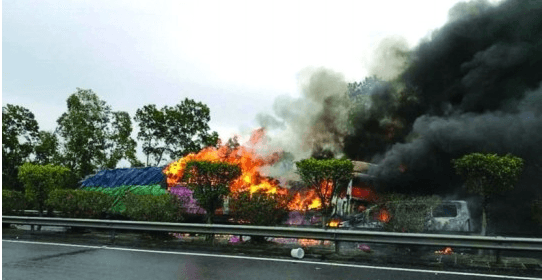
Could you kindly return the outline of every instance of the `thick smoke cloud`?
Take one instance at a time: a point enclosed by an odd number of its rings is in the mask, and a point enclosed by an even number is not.
[[[373,108],[360,113],[352,133],[345,138],[345,151],[350,158],[370,160],[379,165],[369,171],[380,179],[380,191],[466,196],[459,178],[453,173],[450,160],[471,152],[510,153],[526,160],[525,170],[516,189],[500,197],[495,198],[493,213],[498,213],[496,220],[501,229],[506,227],[524,231],[529,224],[529,206],[534,198],[542,196],[542,190],[539,185],[542,180],[542,87],[542,2],[511,0],[494,7],[483,1],[458,4],[450,13],[450,22],[433,34],[411,52],[408,67],[398,78],[388,83],[388,90],[370,94],[373,100],[380,98],[391,99],[392,106]],[[385,118],[395,121],[392,132],[385,129]],[[372,139],[374,143],[372,149],[365,148]]]
[[[348,100],[346,95],[347,87],[343,75],[323,68],[307,69],[301,72],[299,80],[302,95],[299,99],[286,96],[280,96],[274,101],[273,108],[274,116],[263,114],[258,115],[257,120],[261,126],[270,129],[279,127],[283,129],[275,133],[267,145],[279,148],[293,154],[296,160],[309,157],[314,151],[327,150],[335,154],[340,154],[343,149],[343,139],[347,133]]]
[[[542,3],[523,1],[507,1],[496,7],[491,6],[482,1],[476,1],[471,15],[454,20],[435,33],[432,39],[421,44],[412,53],[412,62],[398,82],[409,86],[414,90],[416,110],[402,112],[391,110],[390,114],[401,120],[405,127],[412,128],[403,134],[396,145],[384,155],[382,164],[378,173],[387,174],[391,166],[408,146],[411,154],[418,150],[423,154],[427,145],[421,145],[420,141],[426,142],[447,153],[455,152],[460,153],[468,152],[466,147],[470,145],[475,149],[485,147],[499,153],[513,152],[531,155],[525,150],[531,147],[541,138],[535,134],[540,130],[530,132],[542,119],[537,117],[540,111],[540,91],[539,86],[542,79],[542,53],[540,49],[542,40]],[[406,144],[407,136],[422,138]],[[510,131],[521,128],[525,131]],[[447,139],[447,141],[435,141],[438,139]],[[525,124],[525,119],[529,121],[529,125]],[[469,4],[458,4],[462,7]],[[529,138],[523,139],[526,134]]]
[[[396,38],[385,40],[375,55],[370,72],[377,76],[366,78],[364,82],[347,84],[341,74],[321,69],[314,69],[301,74],[301,86],[303,94],[301,98],[282,97],[277,99],[273,106],[275,117],[261,115],[259,119],[262,125],[287,127],[270,142],[293,154],[296,160],[307,157],[326,148],[337,155],[342,151],[349,159],[369,161],[377,165],[369,171],[378,178],[378,191],[418,194],[439,194],[445,197],[471,199],[462,186],[461,180],[453,171],[450,160],[471,152],[510,153],[523,158],[526,162],[524,173],[515,189],[495,199],[491,210],[500,229],[506,228],[526,232],[531,226],[530,202],[542,195],[542,114],[542,1],[510,0],[494,5],[482,0],[458,3],[449,13],[449,22],[411,50],[407,51],[405,42]]]
[[[372,56],[372,62],[368,65],[368,70],[371,76],[375,76],[386,81],[389,81],[394,79],[404,71],[407,65],[408,59],[408,49],[409,51],[407,40],[401,37],[394,36],[392,37],[384,38],[378,45]]]

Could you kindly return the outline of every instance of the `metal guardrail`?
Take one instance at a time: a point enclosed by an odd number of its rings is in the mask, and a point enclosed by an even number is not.
[[[444,246],[487,249],[508,250],[542,251],[542,238],[489,237],[485,236],[467,236],[451,235],[404,233],[380,232],[337,229],[282,227],[247,226],[239,225],[205,224],[173,223],[91,219],[83,219],[40,217],[10,216],[2,216],[2,223],[50,226],[83,227],[117,230],[154,231],[187,233],[244,235],[272,237],[301,238],[338,241],[368,242],[377,243],[411,245]]]
[[[22,210],[22,213],[26,215],[38,215],[39,213],[39,211],[37,210]],[[60,214],[62,212],[58,211],[52,211],[52,213],[56,214]],[[47,211],[43,211],[43,214],[47,215]]]

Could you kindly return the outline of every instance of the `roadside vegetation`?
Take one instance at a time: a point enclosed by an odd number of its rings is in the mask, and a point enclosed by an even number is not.
[[[103,193],[81,190],[61,190],[57,189],[52,191],[49,195],[49,197],[46,201],[47,207],[52,210],[58,211],[60,216],[72,218],[93,218],[91,219],[105,218],[108,212],[110,212],[114,201],[114,197]]]
[[[23,192],[17,191],[2,189],[2,215],[9,215],[20,214],[22,210],[26,210],[26,200]]]
[[[175,159],[209,146],[217,146],[219,134],[209,129],[210,111],[205,104],[187,98],[174,105],[160,108],[151,103],[137,110],[135,116],[129,116],[127,112],[115,111],[91,89],[78,89],[66,98],[66,110],[57,120],[58,127],[53,131],[42,131],[32,112],[22,106],[7,104],[2,107],[2,150],[3,214],[15,214],[24,209],[35,209],[41,215],[52,210],[59,211],[61,216],[85,218],[115,217],[138,220],[181,221],[190,209],[203,209],[208,223],[213,223],[215,211],[223,206],[225,197],[229,197],[232,218],[237,222],[258,225],[274,225],[280,223],[287,212],[288,197],[258,193],[230,193],[228,186],[232,180],[240,176],[239,167],[222,163],[195,161],[188,164],[182,188],[169,193],[158,185],[151,189],[134,186],[123,186],[115,189],[93,188],[77,189],[82,179],[100,170],[116,167],[122,159],[133,167],[159,166],[169,159]],[[482,233],[486,235],[491,215],[488,210],[494,196],[505,194],[513,189],[523,171],[524,160],[511,155],[499,156],[492,154],[472,153],[452,161],[453,168],[464,180],[466,189],[482,198]],[[306,186],[316,193],[321,202],[320,210],[325,228],[333,208],[330,199],[344,188],[352,177],[353,163],[347,159],[331,159],[332,153],[322,150],[317,159],[311,158],[296,162],[297,172]],[[380,202],[379,209],[372,207],[373,215],[385,215],[385,230],[404,232],[419,232],[422,228],[425,213],[439,201],[433,197],[411,197],[391,195]],[[530,202],[533,225],[542,225],[542,204],[539,197]],[[131,136],[134,123],[139,126],[138,140],[142,141],[146,162],[141,162],[135,157],[136,142]],[[380,82],[369,79],[362,83],[351,85],[350,93]],[[353,94],[362,105],[368,101],[360,95]],[[239,144],[231,139],[228,143],[234,146]]]
[[[465,186],[469,192],[481,196],[482,200],[482,235],[486,235],[488,231],[488,224],[491,218],[488,208],[491,201],[494,196],[505,193],[513,189],[519,179],[524,167],[524,160],[518,157],[508,154],[504,156],[499,156],[496,154],[472,153],[451,161],[458,175],[464,178]]]

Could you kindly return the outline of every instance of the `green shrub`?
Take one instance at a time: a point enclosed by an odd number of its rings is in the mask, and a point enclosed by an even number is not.
[[[60,216],[74,218],[101,218],[105,216],[108,211],[109,213],[114,201],[114,198],[104,193],[82,190],[53,190],[49,195],[49,197],[46,202],[46,205],[54,210],[61,212]]]
[[[261,192],[256,192],[251,195],[249,192],[240,192],[232,196],[229,202],[230,214],[238,223],[247,223],[255,225],[267,226],[271,226],[279,224],[284,219],[288,213],[287,206],[287,199],[285,195],[272,194],[268,194]]]
[[[18,178],[23,183],[25,190],[25,194],[27,201],[41,213],[45,210],[45,202],[48,198],[48,194],[55,189],[60,189],[68,176],[70,171],[68,168],[60,166],[50,165],[52,164],[44,165],[33,164],[28,162],[20,166],[18,172]]]
[[[114,202],[112,208],[112,212],[116,213],[120,213],[126,211],[126,207],[124,203],[124,198],[128,192],[135,194],[142,195],[146,195],[150,194],[155,195],[160,195],[165,194],[168,192],[159,185],[139,186],[135,186],[124,185],[112,188],[96,187],[86,187],[82,189],[84,190],[98,192],[106,194],[114,198]]]
[[[25,210],[26,204],[25,196],[22,192],[3,189],[2,192],[2,215],[6,215],[19,214],[23,210]]]
[[[179,222],[183,220],[182,213],[182,205],[180,200],[175,196],[168,193],[160,195],[154,195],[150,194],[144,195],[136,194],[128,192],[124,198],[125,209],[122,214],[132,220],[149,221],[172,222]]]
[[[388,231],[401,232],[422,232],[429,217],[431,209],[437,206],[441,203],[441,199],[436,196],[431,196],[411,197],[393,194],[387,197],[386,201],[382,207],[389,212],[389,221],[384,224],[384,229]],[[381,209],[374,212],[376,216],[381,215],[378,211],[382,211]]]

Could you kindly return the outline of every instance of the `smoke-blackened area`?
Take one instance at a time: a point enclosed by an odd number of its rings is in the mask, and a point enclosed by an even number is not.
[[[408,68],[396,79],[372,90],[369,95],[372,100],[372,107],[354,114],[353,129],[345,139],[345,152],[350,158],[370,160],[379,165],[369,171],[381,180],[381,190],[397,192],[452,195],[456,194],[465,195],[460,178],[454,174],[450,160],[471,152],[509,153],[521,157],[526,161],[523,175],[515,189],[494,200],[492,212],[496,214],[493,221],[501,229],[506,227],[524,231],[530,216],[529,207],[534,198],[542,195],[542,189],[538,186],[542,180],[542,87],[542,16],[542,2],[512,0],[493,6],[484,1],[461,3],[450,11],[450,22],[434,33],[410,53]]]

